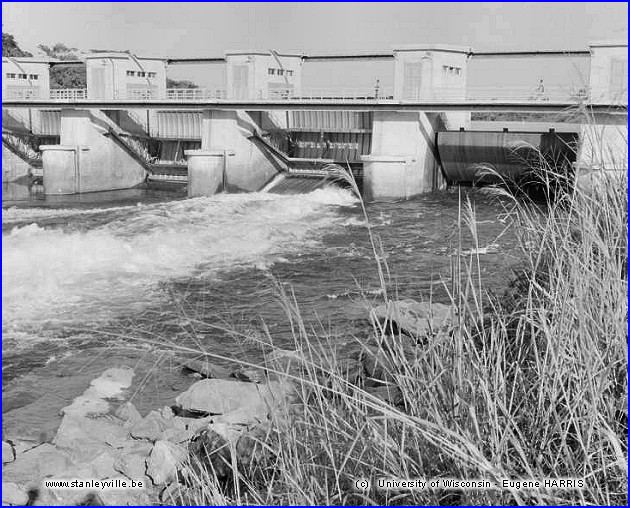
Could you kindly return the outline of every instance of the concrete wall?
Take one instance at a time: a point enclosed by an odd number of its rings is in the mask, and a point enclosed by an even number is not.
[[[628,131],[627,116],[603,114],[595,114],[590,123],[582,125],[580,131],[580,146],[578,154],[577,166],[583,169],[628,170]]]
[[[30,93],[34,97],[49,99],[50,85],[50,65],[48,60],[33,58],[13,58],[3,57],[2,64],[2,81],[3,87],[2,92],[3,98],[22,98],[24,93]]]
[[[263,188],[280,170],[274,158],[249,138],[257,127],[247,113],[231,111],[208,111],[204,112],[201,128],[202,143],[200,151],[188,151],[188,176],[194,183],[189,188],[189,196],[204,195],[211,195],[217,192],[216,183],[219,171],[224,173],[225,192],[255,192]],[[218,161],[221,153],[227,154],[224,161]],[[200,182],[207,187],[201,189],[196,182]]]
[[[364,196],[367,201],[392,200],[407,199],[443,187],[444,183],[440,170],[435,141],[435,132],[444,128],[443,120],[436,114],[431,114],[408,112],[374,112],[371,155],[362,157],[364,164],[364,177],[363,184]]]
[[[42,146],[44,194],[68,194],[123,189],[131,188],[143,182],[147,174],[141,164],[111,138],[103,135],[104,129],[88,110],[63,110],[61,120],[61,134],[60,145]]]
[[[608,102],[627,104],[628,50],[627,45],[627,41],[624,43],[592,43],[590,46],[591,54],[590,83],[591,95],[593,102],[599,102],[610,103]]]
[[[289,89],[295,94],[299,94],[301,87],[302,60],[300,55],[275,54],[275,56],[268,52],[248,52],[234,51],[226,53],[226,76],[228,97],[237,99],[252,98],[268,98],[274,94]]]
[[[466,88],[468,72],[468,54],[470,49],[465,47],[442,45],[402,46],[394,48],[394,97],[399,100],[422,101],[444,100],[448,99],[461,100],[466,96]],[[470,113],[462,112],[449,112],[442,115],[448,129],[468,128],[470,122]]]
[[[166,61],[161,59],[137,58],[125,53],[94,53],[85,56],[86,68],[87,89],[88,97],[92,99],[132,99],[146,97],[148,92],[151,98],[164,98],[166,94]]]
[[[11,182],[25,176],[28,176],[31,172],[31,166],[25,161],[6,146],[3,140],[2,147],[2,183]]]

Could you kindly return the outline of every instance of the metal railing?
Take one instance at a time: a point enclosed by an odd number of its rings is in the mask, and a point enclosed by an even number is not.
[[[344,102],[369,101],[379,101],[394,100],[393,90],[381,87],[369,87],[367,88],[324,88],[304,89],[298,92],[293,92],[286,98],[293,100],[311,100],[316,101],[325,100]]]
[[[166,90],[166,99],[176,101],[214,100],[227,98],[227,93],[225,89],[209,88],[172,88]]]
[[[81,88],[76,89],[50,89],[50,98],[54,100],[66,100],[70,101],[77,100],[82,100],[87,99],[87,89]]]
[[[464,103],[475,102],[488,103],[497,102],[517,104],[540,103],[578,103],[582,102],[627,105],[627,91],[613,95],[606,93],[593,94],[588,88],[566,87],[513,87],[498,86],[494,87],[469,87],[465,89],[447,88],[413,91],[403,90],[400,97],[395,97],[393,89],[380,87],[358,88],[319,88],[296,91],[289,89],[281,89],[271,90],[266,96],[261,90],[253,97],[239,97],[229,96],[226,90],[218,88],[168,88],[165,94],[154,89],[136,89],[127,91],[127,99],[142,100],[192,101],[254,101],[258,102],[299,101],[346,103],[364,102],[368,103],[381,102],[443,103]],[[43,91],[38,88],[26,88],[9,88],[4,91],[3,100],[40,100],[46,98]],[[51,89],[48,98],[54,101],[72,101],[89,99],[86,88],[76,89]]]

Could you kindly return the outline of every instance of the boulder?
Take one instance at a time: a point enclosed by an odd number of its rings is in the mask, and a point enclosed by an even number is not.
[[[394,327],[394,331],[398,330],[416,337],[420,337],[443,330],[453,325],[455,317],[455,310],[452,306],[436,303],[417,302],[410,299],[395,301],[389,301],[372,309],[371,317],[376,319],[381,326],[389,327],[391,323]]]
[[[124,447],[116,450],[115,454],[115,458],[113,466],[115,470],[130,479],[137,481],[147,478],[145,474],[146,468],[146,461],[153,447],[148,441],[129,441]]]
[[[233,462],[231,458],[235,458],[237,466],[248,467],[254,462],[264,461],[273,453],[270,448],[271,434],[271,427],[268,423],[250,428],[217,423],[209,425],[189,446],[190,453],[198,460],[193,461],[193,465],[203,464],[209,470],[214,471],[218,478],[225,478],[232,475]]]
[[[13,446],[9,443],[5,441],[2,441],[2,465],[15,461],[15,452]]]
[[[167,441],[157,441],[154,446],[147,461],[146,473],[151,479],[155,485],[160,485],[169,483],[176,480],[179,466],[188,458],[187,449]]]
[[[208,379],[199,381],[191,386],[187,391],[179,395],[176,399],[177,405],[186,411],[206,413],[212,415],[225,415],[232,412],[238,411],[240,423],[260,421],[265,420],[271,410],[286,403],[294,390],[290,383],[276,381],[261,385],[230,380]]]
[[[166,429],[160,436],[160,440],[169,441],[176,444],[181,444],[191,440],[198,432],[209,424],[213,422],[216,417],[195,418],[177,417],[173,417],[172,426]]]
[[[242,368],[236,371],[235,371],[230,374],[230,378],[233,378],[243,382],[254,383],[264,383],[268,381],[268,373],[264,369],[254,368]]]
[[[160,501],[167,506],[182,506],[189,505],[192,503],[186,502],[189,497],[188,489],[182,485],[176,482],[174,482],[166,486],[162,491],[159,496]]]
[[[140,413],[131,402],[126,402],[118,408],[115,412],[115,416],[126,422],[133,424],[143,419]]]
[[[133,424],[130,430],[130,435],[135,439],[142,439],[150,441],[157,441],[169,425],[168,421],[164,419],[161,413],[157,411],[151,411],[146,417]]]
[[[394,376],[395,370],[389,355],[381,349],[377,348],[366,348],[361,351],[360,357],[360,361],[365,374],[368,379],[366,384],[371,385],[375,384],[391,383],[395,382]]]
[[[395,406],[402,404],[403,400],[402,392],[398,386],[390,385],[382,385],[376,387],[368,388],[367,392],[371,395],[390,405]]]
[[[199,374],[201,377],[211,379],[224,379],[230,377],[230,371],[222,366],[210,362],[206,359],[191,359],[189,360],[183,360],[181,363],[182,367],[185,372],[193,372]]]
[[[61,472],[68,470],[74,465],[74,462],[68,453],[58,449],[54,446],[50,444],[43,444],[34,448],[19,455],[14,462],[4,465],[2,472],[3,480],[21,483],[33,482],[43,478],[57,475]]]
[[[130,386],[133,375],[133,370],[128,368],[111,368],[106,371],[98,378],[92,381],[89,388],[81,396],[76,398],[73,403],[62,410],[63,418],[53,442],[59,448],[67,451],[76,462],[86,462],[103,452],[108,451],[127,438],[127,429],[120,424],[120,420],[109,414],[110,405],[108,399],[119,398],[125,388]]]
[[[26,505],[29,500],[29,497],[25,489],[15,483],[11,482],[6,482],[2,481],[2,505],[17,505],[22,506]]]

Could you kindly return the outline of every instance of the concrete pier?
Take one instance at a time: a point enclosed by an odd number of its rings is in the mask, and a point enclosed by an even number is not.
[[[263,188],[278,172],[278,165],[270,155],[264,152],[249,139],[257,128],[246,112],[207,110],[203,113],[201,132],[202,137],[201,150],[191,150],[186,152],[188,159],[188,196],[212,195],[221,190],[228,192],[254,192]],[[222,182],[220,186],[214,185],[218,181]]]
[[[362,158],[364,165],[364,196],[367,201],[408,199],[414,196],[444,187],[444,180],[441,174],[435,141],[435,133],[442,127],[442,119],[436,114],[405,112],[376,112],[374,115],[371,154]]]
[[[18,179],[30,175],[32,172],[32,166],[7,147],[3,140],[2,149],[2,182],[5,183],[14,181]]]
[[[106,126],[100,125],[90,110],[63,110],[61,118],[60,145],[45,145],[40,147],[42,151],[44,193],[50,195],[79,193],[125,189],[141,184],[146,179],[146,171],[141,163],[122,147],[111,137],[105,135],[107,131]]]

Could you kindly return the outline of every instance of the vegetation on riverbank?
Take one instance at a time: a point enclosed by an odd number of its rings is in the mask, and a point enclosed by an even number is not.
[[[289,378],[296,386],[297,402],[275,415],[264,432],[256,437],[256,460],[243,460],[237,449],[231,451],[228,476],[218,475],[211,459],[194,464],[183,495],[173,501],[190,504],[625,504],[627,500],[627,174],[621,171],[609,180],[585,193],[579,188],[558,197],[542,211],[535,203],[515,202],[511,213],[519,229],[524,259],[523,271],[503,298],[492,297],[484,291],[475,254],[455,258],[452,300],[458,317],[448,329],[417,337],[374,319],[370,337],[355,338],[360,356],[348,359],[315,331],[307,329],[293,296],[277,289],[295,336],[295,351],[290,356],[272,355],[265,367],[273,376]],[[378,478],[419,479],[455,478],[459,479],[514,480],[576,478],[585,480],[584,489],[546,490],[503,489],[499,490],[384,490],[377,487]],[[472,203],[462,203],[461,227],[467,227],[476,239],[476,225]],[[383,261],[378,264],[385,299],[393,294]],[[377,259],[382,259],[376,238],[372,239]],[[263,342],[274,343],[269,335]]]

